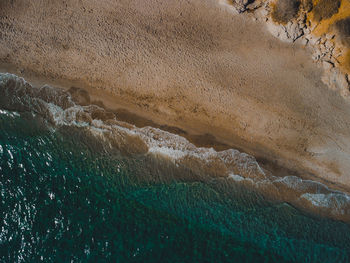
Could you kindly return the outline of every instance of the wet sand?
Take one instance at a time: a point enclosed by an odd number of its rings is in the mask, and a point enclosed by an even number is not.
[[[76,103],[86,106],[91,105],[97,105],[103,108],[108,112],[114,114],[119,121],[134,125],[140,128],[150,126],[179,135],[185,138],[196,146],[199,147],[213,148],[217,151],[222,151],[230,149],[234,149],[251,154],[256,158],[260,166],[269,174],[276,176],[283,177],[288,175],[320,182],[330,187],[334,190],[338,190],[350,194],[350,188],[345,185],[335,183],[313,174],[302,166],[298,166],[296,163],[292,163],[292,166],[287,166],[284,162],[280,162],[279,159],[272,156],[266,155],[264,151],[258,146],[254,148],[248,148],[241,144],[240,138],[226,141],[215,134],[203,133],[195,129],[190,129],[184,126],[169,126],[166,121],[156,118],[152,115],[138,111],[134,107],[128,106],[123,102],[116,103],[117,98],[105,91],[97,91],[83,86],[82,83],[75,81],[45,79],[40,76],[26,72],[22,72],[10,65],[6,64],[0,64],[0,72],[9,72],[15,74],[20,75],[36,87],[40,87],[44,85],[49,85],[56,88],[66,90],[69,92]]]
[[[66,88],[77,87],[87,91],[91,102],[99,102],[125,120],[138,125],[150,125],[167,129],[185,136],[199,146],[234,147],[253,155],[275,169],[282,166],[281,173],[297,171],[304,176],[315,176],[348,189],[350,185],[350,103],[321,82],[322,70],[313,63],[307,50],[297,44],[283,43],[276,39],[260,24],[247,15],[237,15],[214,0],[202,1],[197,0],[169,2],[152,0],[142,1],[86,1],[82,3],[72,0],[63,4],[59,2],[44,4],[40,1],[29,3],[25,1],[2,2],[1,17],[0,59],[3,71],[14,72],[37,84],[46,83]]]

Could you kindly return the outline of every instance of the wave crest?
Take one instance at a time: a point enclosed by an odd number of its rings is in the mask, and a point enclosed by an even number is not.
[[[72,99],[69,93],[46,85],[40,88],[33,87],[22,78],[6,73],[0,73],[0,109],[15,111],[29,111],[39,114],[55,126],[72,126],[86,129],[93,135],[100,138],[110,146],[126,154],[141,155],[146,155],[168,162],[176,168],[182,168],[196,175],[201,179],[224,178],[229,183],[252,187],[257,191],[272,199],[287,202],[294,205],[350,222],[350,196],[344,193],[332,190],[320,183],[288,175],[279,178],[262,169],[254,157],[234,149],[217,152],[212,148],[197,147],[183,137],[152,127],[137,128],[133,125],[119,121],[115,115],[96,105],[85,106],[77,105]]]

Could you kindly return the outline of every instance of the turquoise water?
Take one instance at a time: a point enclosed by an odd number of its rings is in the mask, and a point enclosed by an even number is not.
[[[350,242],[350,226],[342,222],[305,213],[284,202],[270,202],[257,192],[219,177],[207,180],[194,178],[190,171],[182,168],[180,176],[174,176],[174,167],[165,161],[145,154],[128,154],[93,135],[86,128],[66,125],[56,126],[40,115],[29,110],[15,111],[0,109],[0,230],[0,262],[287,262],[349,262]]]

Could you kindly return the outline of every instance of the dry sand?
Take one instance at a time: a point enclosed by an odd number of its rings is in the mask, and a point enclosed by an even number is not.
[[[283,43],[271,36],[264,26],[245,14],[237,15],[216,0],[181,0],[175,1],[153,0],[78,0],[54,1],[0,0],[0,59],[3,71],[11,71],[40,83],[44,82],[69,88],[73,85],[88,90],[92,101],[102,101],[105,106],[116,111],[125,118],[136,116],[151,120],[150,124],[174,126],[179,133],[196,134],[213,134],[216,141],[239,148],[257,157],[271,161],[290,169],[304,172],[305,176],[315,175],[330,182],[350,188],[350,103],[334,91],[325,86],[321,81],[322,71],[312,62],[308,50],[296,44]],[[121,110],[126,109],[134,115]]]

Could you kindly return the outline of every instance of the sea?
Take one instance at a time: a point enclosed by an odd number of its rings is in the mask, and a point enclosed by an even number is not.
[[[216,262],[326,262],[343,263],[350,262],[350,196],[318,182],[287,174],[278,176],[262,168],[253,156],[234,149],[216,151],[212,148],[197,147],[181,136],[151,127],[140,127],[118,120],[118,116],[96,105],[81,106],[74,101],[68,92],[48,86],[34,87],[23,78],[7,73],[0,73],[0,262]]]

